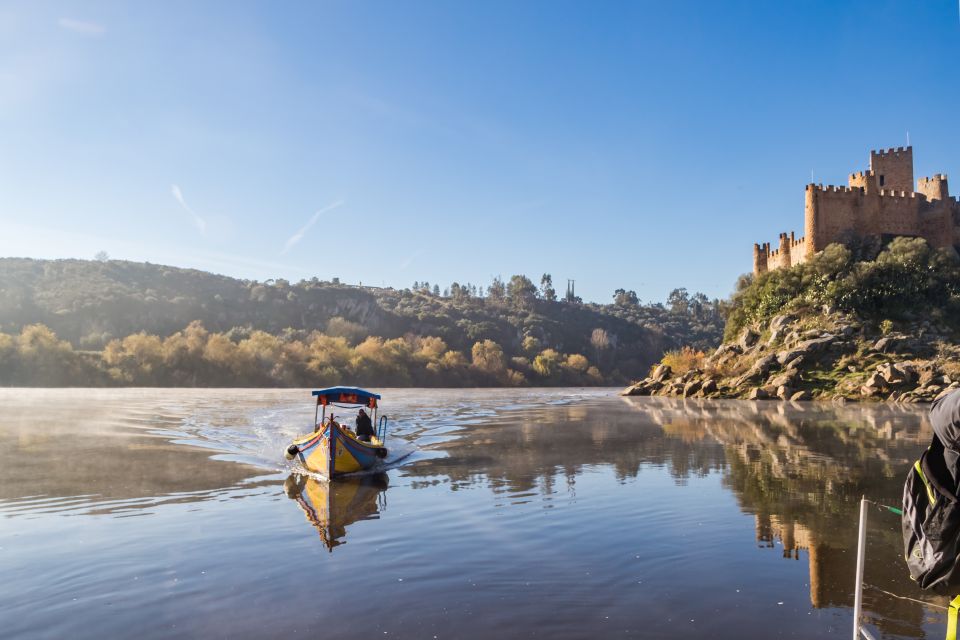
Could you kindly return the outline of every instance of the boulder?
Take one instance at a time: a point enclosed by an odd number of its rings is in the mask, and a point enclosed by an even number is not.
[[[906,382],[906,378],[900,370],[890,363],[886,363],[877,366],[877,373],[887,384],[894,385],[898,385]]]
[[[708,394],[716,392],[718,390],[718,386],[716,380],[709,378],[702,383],[700,391],[704,394]]]
[[[812,396],[809,391],[803,390],[794,393],[790,398],[791,402],[803,401],[807,401],[812,400]]]
[[[651,375],[652,379],[658,382],[663,382],[671,376],[672,372],[671,368],[667,365],[663,364],[659,364],[653,371]]]
[[[861,396],[868,398],[874,398],[879,396],[882,392],[882,388],[867,385],[863,385],[860,390]]]
[[[769,327],[772,332],[780,330],[784,328],[788,325],[796,321],[797,317],[791,314],[781,314],[776,316],[775,316],[770,320]]]
[[[816,353],[824,350],[837,340],[836,336],[828,334],[817,338],[806,340],[798,344],[796,348],[805,354],[808,353]]]
[[[876,351],[883,353],[888,353],[894,351],[901,341],[899,337],[893,336],[887,336],[879,339],[873,344],[872,348]]]
[[[771,354],[760,358],[755,362],[745,375],[747,378],[765,377],[773,366],[777,363],[777,357]]]
[[[742,332],[738,340],[737,345],[744,351],[748,350],[756,344],[760,337],[760,334],[748,327]]]
[[[775,387],[788,386],[794,386],[799,376],[799,372],[795,369],[771,377],[768,382],[769,385]]]
[[[682,396],[685,398],[692,396],[695,393],[701,388],[701,384],[698,380],[693,380],[686,383],[683,388],[682,392]]]
[[[757,400],[768,399],[769,397],[768,393],[762,388],[758,387],[754,387],[749,391],[747,398],[750,400]]]
[[[711,356],[711,360],[720,360],[731,355],[737,355],[741,354],[743,350],[740,345],[732,343],[727,343],[725,344],[721,344]]]
[[[882,390],[887,388],[887,382],[880,373],[875,373],[868,377],[863,386],[868,387],[875,389]]]
[[[789,387],[785,385],[779,385],[776,390],[776,395],[779,399],[783,400],[787,400],[793,395],[793,390]]]
[[[788,361],[785,366],[788,371],[798,371],[802,366],[805,360],[805,356],[801,355]]]

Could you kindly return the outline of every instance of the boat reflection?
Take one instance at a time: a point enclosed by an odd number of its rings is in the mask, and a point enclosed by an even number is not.
[[[333,548],[345,543],[346,528],[357,521],[379,518],[379,513],[386,508],[385,492],[388,487],[389,480],[386,472],[339,479],[335,482],[323,481],[305,475],[291,474],[283,484],[286,496],[297,502],[309,523],[316,528],[325,546],[332,552]]]

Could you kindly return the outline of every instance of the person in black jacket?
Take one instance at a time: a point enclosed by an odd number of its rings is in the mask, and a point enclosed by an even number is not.
[[[361,407],[358,413],[356,420],[356,432],[359,441],[370,442],[371,438],[374,434],[374,431],[371,419]]]

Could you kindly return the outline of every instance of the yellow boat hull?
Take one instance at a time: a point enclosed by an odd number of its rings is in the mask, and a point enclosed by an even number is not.
[[[374,435],[369,443],[360,441],[353,432],[336,423],[331,423],[316,432],[297,438],[288,450],[288,457],[297,458],[308,471],[323,474],[329,477],[368,470],[376,466],[385,457],[387,453],[380,440]],[[331,449],[334,453],[331,459]]]

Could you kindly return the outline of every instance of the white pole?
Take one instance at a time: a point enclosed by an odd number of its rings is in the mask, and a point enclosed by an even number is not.
[[[856,574],[854,609],[853,640],[860,640],[860,626],[862,602],[862,592],[865,554],[865,544],[867,517],[867,506],[868,502],[866,498],[862,497],[860,508]]]

